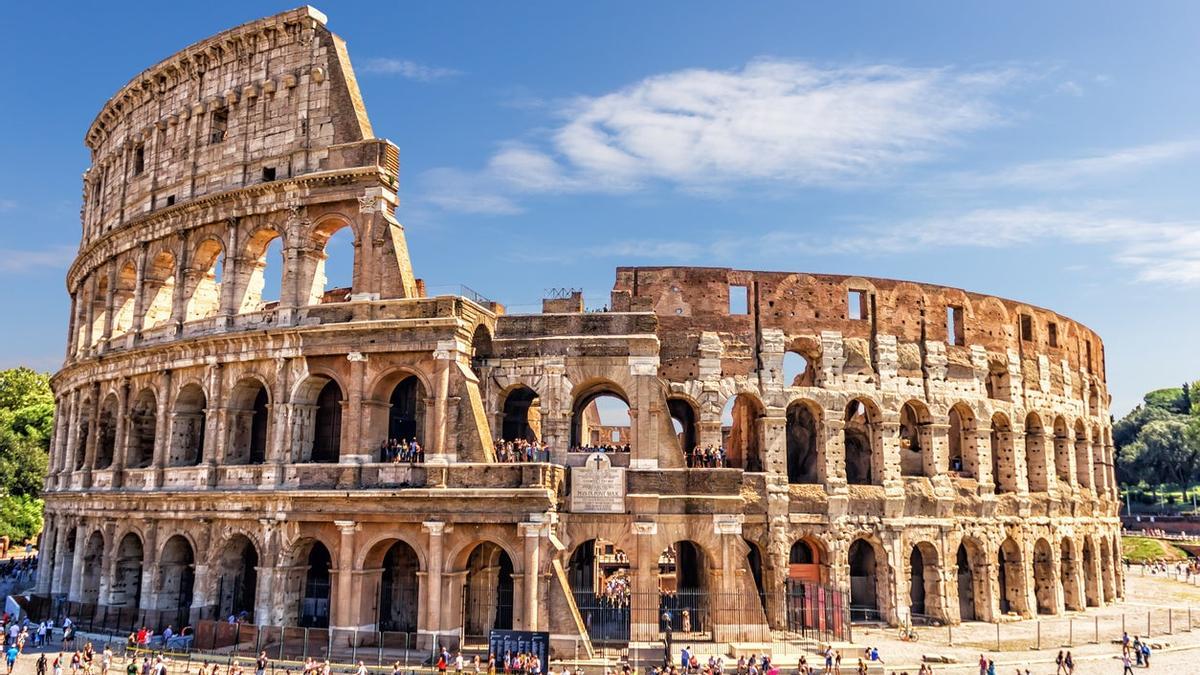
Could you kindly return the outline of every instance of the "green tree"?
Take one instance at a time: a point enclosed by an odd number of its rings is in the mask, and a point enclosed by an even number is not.
[[[36,535],[42,528],[42,502],[39,496],[45,481],[48,464],[48,451],[53,428],[54,402],[48,375],[22,367],[0,371],[0,534],[19,542]]]

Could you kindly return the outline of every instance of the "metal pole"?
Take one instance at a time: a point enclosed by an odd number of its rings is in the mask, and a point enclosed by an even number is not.
[[[1036,622],[1036,648],[1039,652],[1041,649],[1041,622],[1039,618]]]
[[[382,666],[383,643],[384,635],[383,631],[377,631],[377,665]]]
[[[1095,615],[1094,620],[1094,633],[1095,643],[1098,644],[1100,643],[1099,636],[1099,617]]]
[[[358,661],[357,657],[358,637],[358,629],[354,628],[351,638],[352,640],[351,649],[352,647],[352,655],[351,662],[356,665]]]
[[[1168,608],[1168,633],[1169,635],[1173,634],[1173,608]]]
[[[1001,639],[1000,634],[1000,623],[998,620],[996,623],[996,651],[1000,651],[1000,643]]]
[[[1147,626],[1146,635],[1148,638],[1151,634],[1151,610],[1147,609]]]
[[[1068,646],[1073,646],[1073,616],[1069,620]]]

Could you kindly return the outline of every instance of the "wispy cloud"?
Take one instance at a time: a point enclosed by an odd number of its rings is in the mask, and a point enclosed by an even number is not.
[[[1019,164],[991,172],[960,173],[938,182],[939,186],[978,188],[1015,187],[1054,190],[1076,187],[1101,178],[1124,175],[1174,161],[1186,159],[1200,154],[1200,140],[1186,139],[1118,148],[1073,158],[1041,161]]]
[[[7,210],[15,209],[17,206],[17,201],[10,199],[6,199],[0,198],[0,211]]]
[[[426,82],[458,76],[462,72],[450,68],[430,66],[405,59],[389,58],[371,58],[366,60],[361,70],[367,73],[387,75],[393,75],[420,82]]]
[[[693,192],[711,192],[749,183],[778,184],[790,186],[832,185],[879,178],[911,164],[929,160],[969,132],[1005,122],[994,101],[996,93],[1024,75],[1014,68],[979,71],[907,68],[884,65],[823,67],[799,61],[759,60],[732,71],[688,69],[651,77],[601,96],[580,97],[557,107],[561,123],[538,141],[506,143],[476,172],[455,171],[456,182],[446,181],[443,168],[434,202],[475,204],[481,191],[493,196],[488,200],[511,204],[522,194],[628,192],[659,182]],[[450,196],[447,190],[473,192],[470,200]]]
[[[0,272],[25,272],[37,269],[48,268],[65,269],[73,259],[77,252],[75,248],[70,246],[59,246],[44,249],[32,250],[0,249]]]

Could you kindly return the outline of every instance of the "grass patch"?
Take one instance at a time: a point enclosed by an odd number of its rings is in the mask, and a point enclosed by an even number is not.
[[[1158,559],[1169,561],[1187,559],[1187,555],[1184,551],[1169,543],[1146,537],[1124,536],[1122,540],[1122,555],[1135,563],[1150,562]]]

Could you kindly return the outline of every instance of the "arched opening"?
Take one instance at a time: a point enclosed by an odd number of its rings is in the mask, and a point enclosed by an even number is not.
[[[982,559],[983,553],[980,546],[975,542],[965,539],[960,544],[956,553],[957,573],[956,577],[960,619],[964,621],[977,621],[985,615],[984,606],[986,599],[983,594],[976,592],[977,584],[990,582],[985,576],[981,579],[977,579],[975,572],[975,567]]]
[[[75,430],[75,455],[73,463],[74,471],[82,470],[86,462],[86,450],[90,432],[92,401],[85,398],[80,402],[79,407],[77,426]]]
[[[1045,432],[1040,417],[1035,413],[1030,412],[1027,416],[1025,422],[1025,441],[1028,489],[1032,492],[1048,492],[1047,458],[1045,448]]]
[[[630,562],[626,553],[611,542],[598,539],[584,541],[575,549],[569,560],[567,573],[573,596],[590,638],[595,643],[621,643],[630,640],[631,600],[632,579],[630,572]]]
[[[742,393],[727,401],[722,413],[722,436],[726,459],[725,465],[735,468],[742,468],[749,472],[760,472],[765,471],[762,452],[762,420],[765,415],[765,409],[759,400],[751,394]]]
[[[356,254],[355,237],[353,229],[344,221],[336,220],[328,220],[312,232],[313,251],[319,251],[306,264],[311,266],[311,284],[305,304],[312,305],[347,301],[353,290],[354,259]]]
[[[1053,554],[1049,542],[1044,539],[1038,539],[1034,546],[1033,561],[1034,587],[1038,614],[1057,614],[1056,590],[1059,585],[1053,560]]]
[[[1015,613],[1023,616],[1027,614],[1025,586],[1022,557],[1020,549],[1016,542],[1011,538],[1007,538],[998,550],[998,566],[999,610],[1001,614]]]
[[[909,558],[909,600],[911,617],[914,622],[926,615],[926,592],[925,563],[919,546],[913,546]]]
[[[1105,537],[1100,537],[1100,549],[1101,577],[1102,595],[1104,602],[1110,603],[1114,600],[1115,590],[1113,559],[1108,539]]]
[[[761,548],[755,543],[747,539],[745,541],[748,548],[747,553],[746,564],[751,574],[760,603],[765,614],[766,611],[766,599],[764,581],[764,558]]]
[[[866,539],[860,538],[853,541],[849,549],[849,555],[851,603],[851,619],[855,621],[877,621],[882,620],[879,603],[879,597],[886,594],[888,585],[886,556]]]
[[[91,346],[98,344],[104,337],[105,323],[108,319],[107,312],[107,298],[109,286],[107,273],[103,273],[95,283],[95,294],[92,299],[92,313],[93,319],[91,327]]]
[[[248,622],[253,620],[257,593],[257,568],[259,564],[259,556],[254,544],[243,534],[234,534],[225,544],[217,561],[217,618],[221,620],[232,617]]]
[[[126,534],[121,540],[116,551],[116,558],[109,593],[109,605],[113,607],[138,607],[141,600],[141,582],[144,553],[142,541],[137,535],[131,532]]]
[[[63,579],[65,583],[69,584],[70,580],[74,579],[74,559],[76,548],[76,540],[77,532],[75,528],[71,528],[66,531],[65,545],[61,554],[56,549],[55,553],[54,564],[61,567],[62,575],[57,577]]]
[[[985,383],[988,398],[1007,401],[1011,401],[1011,380],[1008,365],[1005,361],[995,360],[989,360],[989,371]]]
[[[1083,536],[1083,559],[1085,599],[1088,607],[1100,607],[1100,591],[1096,571],[1095,556],[1091,537]]]
[[[303,581],[303,592],[300,598],[297,619],[298,625],[305,627],[327,628],[329,624],[331,589],[331,575],[332,559],[329,551],[320,541],[310,541],[307,554],[304,558]]]
[[[668,412],[671,418],[674,432],[682,452],[688,457],[695,451],[698,445],[698,416],[695,408],[689,400],[681,398],[668,398],[667,402]]]
[[[486,365],[489,359],[494,357],[494,349],[491,330],[484,324],[479,324],[473,332],[471,344],[471,363],[472,369],[481,382],[481,390],[489,375],[490,367]]]
[[[137,284],[137,275],[136,270],[132,263],[126,263],[119,271],[114,288],[113,301],[113,316],[111,332],[113,336],[127,334],[133,326],[135,297]]]
[[[383,558],[378,605],[379,609],[378,622],[379,630],[393,632],[415,633],[418,627],[419,589],[419,559],[414,549],[406,542],[395,540],[388,548]]]
[[[284,269],[283,240],[279,232],[269,228],[262,228],[252,234],[246,244],[244,258],[238,260],[239,267],[237,277],[244,280],[236,305],[238,313],[247,313],[263,311],[277,306],[283,281],[281,273]],[[275,273],[268,271],[272,264],[277,265]],[[246,269],[240,269],[244,265]]]
[[[786,442],[788,477],[789,483],[800,484],[821,483],[823,470],[823,457],[819,448],[818,423],[819,408],[806,402],[797,401],[789,405],[786,411]]]
[[[1092,474],[1088,448],[1088,442],[1085,429],[1081,421],[1077,420],[1074,428],[1075,438],[1075,451],[1076,473],[1077,482],[1080,487],[1092,488]]]
[[[94,464],[94,469],[109,469],[112,465],[115,453],[117,429],[118,403],[115,395],[110,394],[104,400],[100,410],[97,430],[98,434],[96,445]]]
[[[799,632],[814,628],[823,629],[828,626],[828,618],[825,614],[829,600],[824,587],[827,583],[827,570],[822,547],[815,540],[799,539],[793,543],[789,550],[787,578],[785,583],[787,622],[787,630]]]
[[[94,531],[86,540],[81,561],[83,567],[79,571],[81,578],[79,601],[86,605],[94,605],[98,603],[103,566],[104,538],[100,532]]]
[[[783,361],[783,383],[785,387],[808,386],[814,386],[814,373],[807,358],[798,352],[790,351],[784,354]]]
[[[901,466],[901,473],[905,476],[933,476],[936,472],[932,459],[932,440],[929,429],[930,420],[927,410],[910,400],[901,407],[900,417],[899,438]]]
[[[504,400],[501,428],[502,439],[508,441],[523,441],[534,442],[540,440],[541,432],[541,421],[540,400],[538,394],[530,388],[523,386],[519,386],[509,391]]]
[[[992,418],[991,424],[990,441],[992,460],[992,471],[996,494],[1016,492],[1016,479],[1015,460],[1012,442],[1012,432],[1007,417],[1000,413],[996,413]]]
[[[576,397],[573,407],[571,430],[571,450],[586,450],[604,447],[612,448],[625,446],[631,443],[631,426],[630,407],[625,397],[615,387],[601,384]]]
[[[342,391],[336,382],[330,379],[322,388],[317,396],[311,461],[319,463],[335,463],[339,462],[342,420]]]
[[[269,424],[269,397],[265,386],[258,379],[247,378],[242,380],[235,386],[230,398],[229,417],[228,421],[230,432],[228,447],[224,463],[232,465],[261,464],[265,462]]]
[[[182,535],[174,535],[167,540],[162,550],[159,562],[159,574],[158,607],[164,611],[166,621],[177,627],[187,625],[194,596],[195,568],[195,554],[190,542]]]
[[[660,554],[658,582],[660,597],[659,616],[669,615],[672,630],[682,639],[699,638],[711,629],[708,614],[708,572],[706,556],[700,546],[691,541],[681,540],[670,545]],[[660,621],[660,629],[665,628]]]
[[[126,466],[132,469],[147,468],[153,463],[157,421],[157,402],[153,389],[147,388],[139,392],[130,411],[127,441],[127,453]]]
[[[948,432],[949,470],[965,478],[974,478],[978,477],[976,445],[977,441],[975,419],[971,409],[964,404],[958,403],[951,408],[948,414]]]
[[[182,388],[176,396],[172,424],[171,443],[168,463],[170,467],[197,466],[202,461],[206,427],[206,396],[199,384],[191,383]]]
[[[176,280],[176,259],[172,252],[163,250],[159,252],[148,264],[143,281],[144,309],[142,324],[143,330],[148,330],[168,323],[172,317]]]
[[[193,259],[193,264],[188,285],[191,286],[186,305],[185,320],[190,321],[208,318],[220,312],[224,266],[224,248],[220,241],[211,238],[205,240],[198,246]]]
[[[1054,421],[1054,447],[1056,476],[1059,484],[1064,487],[1068,486],[1071,482],[1071,447],[1067,424],[1063,416],[1057,416]]]
[[[424,448],[425,391],[422,383],[416,376],[410,375],[401,380],[394,388],[389,398],[390,407],[389,412],[388,437],[389,443],[410,442],[414,440]]]
[[[463,611],[464,634],[469,637],[483,637],[489,635],[491,630],[509,630],[513,628],[513,563],[507,552],[497,544],[485,541],[476,546],[467,559]]]
[[[848,483],[861,485],[880,484],[882,479],[882,470],[876,437],[878,428],[878,414],[871,403],[862,399],[854,399],[848,405],[845,412],[844,437],[846,479]]]
[[[1075,556],[1073,543],[1069,537],[1065,537],[1061,540],[1060,549],[1060,576],[1064,600],[1065,609],[1076,611],[1083,610],[1085,606],[1081,592],[1078,566],[1079,562]]]

